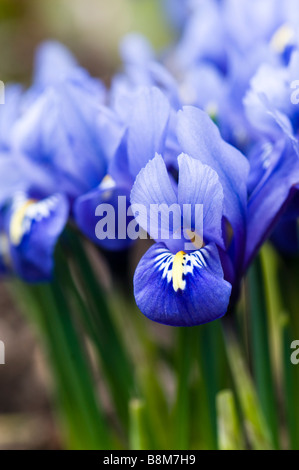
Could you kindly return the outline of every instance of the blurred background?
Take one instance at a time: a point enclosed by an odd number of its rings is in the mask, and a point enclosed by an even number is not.
[[[34,51],[37,45],[45,39],[56,39],[64,43],[75,54],[82,66],[87,68],[92,74],[97,75],[107,81],[119,65],[118,50],[118,44],[123,35],[131,31],[137,31],[146,35],[157,49],[167,45],[171,37],[171,32],[163,14],[160,0],[100,0],[27,0],[0,0],[0,71],[2,81],[27,81],[31,75]]]
[[[80,0],[0,0],[0,79],[4,82],[22,82],[25,86],[30,84],[35,48],[45,39],[55,39],[61,41],[74,53],[81,65],[89,70],[92,75],[99,77],[108,84],[112,75],[120,66],[118,51],[119,42],[123,35],[131,31],[141,32],[147,36],[157,50],[167,46],[174,34],[167,22],[158,0]],[[58,449],[61,445],[55,422],[55,411],[52,403],[51,382],[46,360],[34,330],[16,308],[12,298],[9,284],[0,283],[0,340],[5,341],[6,365],[0,365],[0,449]],[[167,329],[159,328],[161,336]]]

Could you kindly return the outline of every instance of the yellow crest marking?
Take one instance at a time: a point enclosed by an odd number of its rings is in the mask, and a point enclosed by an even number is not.
[[[103,200],[107,200],[110,199],[113,193],[112,190],[115,188],[116,184],[113,178],[108,174],[103,178],[103,179],[99,187],[100,187],[100,189],[105,191],[102,195]]]
[[[181,251],[174,256],[173,261],[172,274],[173,288],[176,293],[179,289],[183,290],[185,287],[185,281],[183,280],[184,268],[184,260],[185,252]]]
[[[28,199],[20,208],[18,208],[12,216],[10,223],[10,237],[12,244],[16,246],[20,244],[22,240],[24,234],[23,227],[22,225],[28,209],[31,205],[35,204],[36,201],[32,199]]]
[[[295,36],[295,33],[293,29],[290,25],[286,23],[286,24],[282,25],[274,34],[271,41],[271,46],[274,51],[278,53],[283,53],[286,47],[291,43]]]
[[[202,237],[194,231],[192,230],[187,229],[186,232],[186,233],[190,240],[193,245],[194,245],[195,249],[200,249],[204,246],[204,242]]]
[[[108,174],[102,179],[100,186],[100,187],[104,189],[109,189],[114,187],[115,186],[115,182],[113,178]]]

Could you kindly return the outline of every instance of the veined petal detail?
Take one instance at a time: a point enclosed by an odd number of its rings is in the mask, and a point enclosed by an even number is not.
[[[45,199],[38,201],[31,199],[24,193],[18,193],[13,199],[3,212],[4,222],[4,233],[7,237],[9,248],[9,264],[12,268],[12,271],[24,280],[28,282],[40,282],[50,280],[52,275],[54,260],[53,258],[55,246],[64,228],[68,218],[69,212],[69,207],[67,199],[61,194],[57,193]]]
[[[159,271],[163,271],[162,279],[166,278],[168,283],[172,282],[172,285],[175,292],[179,290],[185,290],[186,286],[186,276],[189,274],[193,275],[194,268],[202,268],[207,266],[204,256],[201,251],[196,251],[190,254],[187,254],[183,251],[179,251],[175,256],[171,253],[163,253],[157,256],[155,266]]]
[[[134,292],[137,305],[144,315],[155,322],[173,326],[194,326],[218,319],[226,313],[228,307],[231,291],[231,284],[224,280],[223,272],[217,247],[212,243],[199,250],[189,253],[180,250],[175,254],[171,253],[163,243],[157,243],[147,251],[141,260],[136,270],[134,278]]]
[[[20,245],[24,236],[29,233],[33,222],[39,222],[43,219],[50,217],[51,213],[56,207],[59,200],[55,195],[41,201],[37,201],[33,199],[26,199],[25,195],[21,194],[15,198],[12,208],[12,215],[10,221],[9,231],[10,241],[14,246]]]

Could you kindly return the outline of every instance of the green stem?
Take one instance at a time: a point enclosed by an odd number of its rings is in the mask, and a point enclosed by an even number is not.
[[[199,339],[200,357],[199,359],[201,372],[205,389],[206,389],[205,395],[206,395],[209,420],[209,424],[207,430],[210,434],[211,438],[211,444],[213,449],[217,449],[217,424],[216,401],[216,396],[220,388],[220,383],[221,379],[219,375],[221,370],[225,366],[222,362],[221,335],[219,335],[219,328],[220,324],[216,321],[201,326],[199,330]]]
[[[72,256],[75,262],[77,278],[84,293],[85,300],[81,299],[80,303],[81,311],[90,335],[93,340],[98,352],[104,372],[107,378],[116,408],[119,417],[127,430],[129,422],[128,409],[128,404],[135,390],[135,383],[132,364],[125,350],[113,320],[112,314],[106,300],[84,248],[76,232],[68,233],[67,240],[67,244],[70,248]],[[70,276],[68,276],[69,281],[75,285]]]
[[[267,305],[265,295],[265,284],[260,257],[253,262],[249,272],[250,314],[250,320],[252,343],[252,349],[253,367],[259,401],[260,401],[262,410],[270,432],[272,444],[275,449],[279,448],[279,442],[277,406],[270,354],[269,343],[269,327],[267,313]]]
[[[47,350],[51,367],[53,371],[61,413],[62,414],[69,447],[75,449],[106,449],[111,448],[111,442],[107,432],[107,427],[94,392],[95,388],[90,369],[89,363],[86,357],[83,345],[79,337],[70,314],[68,305],[60,285],[55,279],[52,284],[30,286],[18,283],[17,288],[21,295],[22,303],[27,300],[27,311],[36,325]]]
[[[249,442],[254,450],[267,450],[272,448],[271,440],[267,426],[263,415],[261,411],[260,406],[254,387],[252,380],[247,369],[243,354],[230,325],[226,323],[224,326],[224,338],[228,360],[230,367],[237,395],[244,419],[245,428]]]
[[[148,450],[148,445],[147,426],[145,412],[145,405],[143,401],[138,399],[132,399],[129,406],[130,416],[130,450]]]
[[[178,370],[177,377],[178,381],[177,388],[177,394],[175,412],[175,421],[174,425],[175,437],[175,450],[188,450],[190,441],[190,414],[191,410],[190,405],[190,377],[192,361],[193,339],[193,332],[191,328],[177,328],[178,336],[178,342],[179,346],[178,357]]]
[[[233,393],[231,390],[223,390],[217,394],[217,415],[218,437],[218,446],[219,450],[244,450],[245,446],[242,434]]]
[[[170,421],[169,404],[161,378],[161,369],[160,364],[164,363],[164,367],[173,367],[173,356],[171,351],[169,351],[169,357],[165,357],[165,350],[161,346],[157,340],[156,335],[152,335],[152,330],[147,319],[141,314],[136,305],[134,300],[126,298],[118,292],[114,297],[112,303],[114,312],[118,317],[118,324],[122,325],[123,331],[123,336],[127,348],[134,362],[134,367],[138,389],[135,395],[137,399],[144,401],[148,432],[148,449],[168,449],[171,442],[169,435]],[[165,333],[166,337],[173,334],[174,328],[159,326]]]
[[[146,364],[146,363],[137,367],[137,375],[141,390],[141,394],[145,402],[147,419],[149,430],[151,448],[154,450],[168,450],[171,442],[169,427],[169,416],[167,403],[161,386],[161,382],[157,373],[157,362],[154,368],[152,363]]]

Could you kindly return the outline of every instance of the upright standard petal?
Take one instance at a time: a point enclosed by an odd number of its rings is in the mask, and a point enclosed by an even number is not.
[[[174,55],[174,60],[180,67],[183,71],[202,61],[216,63],[219,67],[224,69],[226,65],[226,60],[224,34],[224,27],[222,19],[221,2],[214,0],[201,0],[196,6],[194,13],[190,18],[185,27],[181,38],[176,48]]]
[[[204,241],[213,242],[224,248],[222,233],[223,201],[223,189],[216,172],[211,167],[204,165],[199,161],[185,154],[181,154],[178,158],[179,172],[178,195],[178,202],[180,206],[190,205],[192,217],[190,230],[196,229],[196,221],[193,219],[196,214],[196,207],[202,206],[202,228]]]
[[[26,155],[27,159],[32,162],[52,179],[52,187],[47,188],[48,193],[54,192],[58,184],[61,191],[67,194],[70,199],[74,198],[96,186],[106,174],[107,166],[107,157],[106,152],[110,152],[112,147],[103,142],[104,138],[109,139],[117,134],[116,130],[118,126],[113,119],[113,114],[106,113],[101,119],[103,95],[102,85],[85,74],[75,72],[72,77],[47,89],[18,121],[15,126],[13,135],[14,149]],[[107,131],[111,121],[111,132]],[[119,141],[123,130],[120,129]]]
[[[125,66],[131,65],[135,65],[146,66],[147,64],[155,59],[155,54],[153,49],[149,41],[142,35],[138,33],[129,33],[121,39],[120,48],[120,54]]]
[[[226,313],[228,307],[231,291],[231,285],[223,279],[223,273],[216,245],[210,244],[200,250],[188,254],[181,252],[174,254],[168,251],[164,244],[160,243],[150,248],[140,261],[134,276],[134,292],[137,305],[144,315],[155,322],[173,326],[195,326],[218,319]]]
[[[41,90],[47,87],[53,85],[59,81],[64,79],[70,72],[78,66],[78,64],[76,60],[69,50],[62,44],[56,41],[46,41],[41,44],[37,50],[35,58],[34,85]]]
[[[169,225],[169,211],[173,205],[177,204],[177,195],[168,175],[165,163],[162,157],[157,154],[140,172],[135,181],[131,194],[131,199],[132,209],[137,208],[140,206],[145,209],[140,211],[136,217],[138,224],[156,240],[169,240],[170,234],[175,229]],[[175,228],[180,228],[181,219],[179,219],[179,225]],[[157,215],[157,210],[160,214],[160,219]]]
[[[242,262],[244,254],[246,235],[247,182],[249,168],[249,164],[245,156],[235,148],[225,142],[221,137],[218,129],[206,113],[197,108],[191,107],[185,107],[178,114],[177,133],[179,142],[183,152],[209,166],[216,171],[218,175],[223,188],[224,196],[224,215],[230,223],[234,231],[233,243],[231,249],[233,258],[236,266]]]
[[[155,87],[141,90],[136,99],[136,104],[133,109],[130,118],[128,129],[128,152],[131,174],[135,177],[139,172],[155,155],[155,153],[162,153],[165,146],[165,139],[170,113],[170,106],[168,100],[159,89]]]
[[[188,251],[200,248],[204,243],[213,242],[224,248],[222,233],[223,199],[223,190],[217,174],[213,169],[192,158],[185,154],[181,154],[178,158],[179,174],[178,186],[168,173],[165,162],[161,156],[157,155],[141,171],[137,177],[131,193],[131,200],[133,207],[141,205],[146,210],[138,214],[137,221],[156,241],[163,241],[168,248],[173,252],[186,248],[186,241],[190,242]]]

